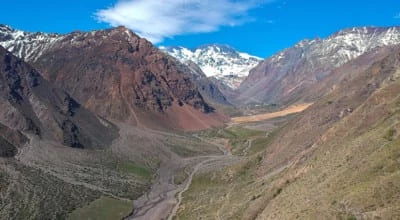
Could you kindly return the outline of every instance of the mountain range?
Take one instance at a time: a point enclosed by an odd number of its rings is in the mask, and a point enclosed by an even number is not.
[[[342,30],[324,39],[317,38],[312,40],[303,40],[292,47],[282,51],[261,62],[258,66],[254,68],[246,79],[240,86],[236,99],[238,103],[251,103],[284,104],[292,103],[302,100],[308,102],[314,99],[306,99],[306,93],[310,91],[310,87],[318,84],[329,75],[331,75],[333,70],[354,59],[365,53],[381,47],[395,45],[400,42],[400,27],[394,27],[384,28],[362,27]],[[320,95],[325,93],[313,94]]]
[[[7,25],[0,26],[0,219],[282,219],[400,219],[400,27],[360,27],[341,30],[323,39],[304,40],[263,60],[224,45],[213,44],[191,49],[180,47],[156,47],[127,28],[119,27],[88,32],[77,31],[67,34],[34,33],[17,30]],[[237,115],[233,119],[226,115]]]

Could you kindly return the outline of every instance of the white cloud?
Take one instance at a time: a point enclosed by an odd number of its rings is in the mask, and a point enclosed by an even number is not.
[[[120,0],[113,6],[106,9],[99,10],[95,15],[98,21],[107,23],[113,26],[118,26],[122,25],[133,30],[141,36],[146,38],[155,43],[162,42],[165,38],[192,33],[204,33],[216,31],[221,27],[226,26],[235,26],[243,24],[252,20],[248,13],[252,9],[259,7],[264,4],[273,0],[195,0]]]
[[[400,13],[399,13],[395,16],[393,17],[396,19],[400,19]]]

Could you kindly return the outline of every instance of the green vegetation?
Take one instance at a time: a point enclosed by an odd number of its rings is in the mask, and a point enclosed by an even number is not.
[[[257,164],[259,164],[258,159],[254,160],[254,159],[250,160],[245,164],[245,165],[240,168],[239,168],[238,172],[238,176],[239,178],[248,179],[249,177],[253,177],[254,173],[256,169]]]
[[[183,145],[179,144],[167,144],[167,145],[173,152],[182,157],[192,157],[197,155],[196,152],[190,149],[189,149]]]
[[[350,214],[347,218],[347,220],[357,220],[357,219],[354,215]]]
[[[357,217],[350,213],[343,213],[339,215],[339,219],[342,220],[357,220]]]
[[[0,194],[2,195],[0,212],[1,214],[0,219],[65,219],[68,213],[81,206],[95,200],[100,197],[100,193],[86,188],[82,186],[69,184],[61,180],[38,169],[31,168],[21,164],[15,160],[7,160],[6,165],[4,160],[0,162]]]
[[[134,163],[129,162],[125,162],[121,164],[120,164],[119,168],[121,172],[122,172],[139,176],[146,179],[150,179],[152,176],[152,172],[148,169],[145,167],[138,165]]]
[[[252,155],[259,153],[267,148],[270,144],[278,132],[278,129],[268,134],[264,131],[256,130],[245,128],[241,126],[235,126],[233,127],[227,128],[219,130],[216,129],[203,132],[201,135],[207,138],[217,138],[228,139],[229,143],[232,148],[232,153],[235,155],[247,156]]]
[[[396,129],[394,128],[390,128],[386,133],[384,136],[384,138],[388,140],[388,141],[392,141],[394,137],[394,136],[396,133]]]
[[[252,137],[257,136],[263,135],[265,133],[262,131],[254,130],[245,128],[240,126],[236,126],[227,129],[221,130],[221,132],[216,136],[220,138],[235,139],[243,139]]]
[[[170,148],[173,152],[182,157],[190,157],[199,156],[212,155],[221,154],[221,152],[216,146],[205,143],[191,136],[186,136],[187,138],[174,139],[170,139],[164,142],[165,145]]]
[[[263,184],[257,181],[255,173],[259,165],[257,161],[258,156],[254,155],[239,164],[221,170],[202,173],[195,175],[188,191],[184,193],[183,203],[185,208],[178,212],[178,219],[197,219],[198,215],[205,219],[217,219],[218,217],[222,219],[243,219],[243,214],[247,207],[253,202],[257,201],[262,195],[269,188],[268,184]]]
[[[277,129],[267,135],[266,137],[258,137],[253,139],[251,147],[249,150],[248,154],[251,155],[261,152],[267,148],[272,142],[276,136],[279,131],[279,129]]]
[[[282,106],[275,103],[262,103],[264,104],[256,103],[251,103],[247,105],[246,108],[250,109],[254,112],[256,112],[252,114],[259,114],[271,112],[280,111],[278,110],[282,108]]]
[[[190,187],[188,191],[184,193],[184,198],[183,200],[186,205],[185,211],[178,213],[178,219],[194,219],[198,216],[202,216],[205,219],[215,219],[213,213],[217,212],[217,208],[222,204],[224,196],[227,194],[229,187],[228,182],[218,177],[214,178],[209,174],[200,174],[195,176]],[[211,202],[209,198],[215,198]]]
[[[90,219],[101,220],[117,219],[121,219],[129,214],[132,210],[132,201],[125,201],[111,198],[107,197],[101,197],[100,199],[96,200],[88,205],[74,211],[69,215],[67,219],[72,220],[86,220]]]
[[[274,198],[278,196],[282,191],[282,188],[278,188],[274,194],[273,196]]]

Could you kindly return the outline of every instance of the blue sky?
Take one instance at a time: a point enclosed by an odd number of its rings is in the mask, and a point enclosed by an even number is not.
[[[66,33],[76,30],[90,30],[106,28],[112,26],[125,25],[141,35],[150,39],[158,45],[171,46],[181,45],[192,48],[201,45],[211,43],[228,44],[240,50],[262,57],[267,57],[278,51],[290,46],[305,38],[325,37],[343,28],[358,26],[391,26],[400,25],[400,0],[363,0],[346,0],[326,1],[304,0],[173,0],[98,0],[94,1],[62,0],[57,1],[51,0],[16,0],[2,2],[0,12],[0,23],[8,24],[16,28],[31,31],[55,32]]]

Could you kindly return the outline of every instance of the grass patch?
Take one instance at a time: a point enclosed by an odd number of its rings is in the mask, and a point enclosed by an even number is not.
[[[201,135],[208,138],[218,138],[227,139],[229,140],[229,144],[233,147],[232,150],[232,154],[237,155],[243,155],[243,150],[248,147],[248,141],[255,138],[266,135],[265,134],[265,132],[257,130],[248,129],[241,126],[234,126],[236,127],[227,128],[219,130],[213,130],[202,133]]]
[[[74,211],[69,215],[67,219],[72,220],[86,220],[91,219],[102,220],[117,219],[121,219],[129,214],[132,210],[132,202],[115,199],[107,197],[101,197],[101,198],[84,207],[78,209]]]
[[[134,163],[128,162],[126,162],[119,165],[119,170],[124,173],[133,174],[131,175],[139,176],[146,179],[150,179],[152,177],[152,173],[148,168],[138,165]]]
[[[253,139],[251,148],[250,148],[248,153],[249,155],[253,155],[261,152],[267,148],[271,145],[273,141],[280,132],[281,130],[281,128],[277,128],[271,132],[265,137],[258,137]]]
[[[265,149],[272,143],[273,138],[270,134],[268,137],[259,138],[255,139],[252,141],[252,145],[248,152],[250,155],[258,153]]]
[[[261,135],[265,132],[262,131],[254,130],[242,127],[243,126],[234,126],[234,127],[222,129],[210,129],[201,133],[200,135],[207,138],[218,138],[231,139],[229,140],[236,139],[243,139]]]
[[[254,130],[245,128],[238,126],[239,127],[234,127],[227,129],[221,130],[221,131],[218,136],[221,138],[236,139],[243,139],[261,135],[265,134],[264,133],[263,131]]]
[[[254,157],[249,158],[249,160],[237,170],[237,176],[236,178],[247,181],[252,180],[252,179],[255,175],[255,173],[257,166],[260,162],[258,160],[262,161],[262,157],[261,159],[258,159],[258,155],[257,157],[252,156]]]
[[[215,175],[218,173],[208,173],[206,174],[199,174],[194,177],[191,185],[190,186],[189,190],[184,193],[183,203],[185,204],[185,209],[179,211],[177,219],[198,219],[199,215],[204,219],[215,219],[215,214],[224,201],[224,200],[218,198],[224,198],[230,188],[226,186],[230,183],[221,179],[219,175]],[[215,198],[211,200],[210,198]]]
[[[165,146],[166,146],[171,149],[171,151],[182,157],[190,157],[207,155],[214,154],[221,154],[220,150],[215,146],[201,141],[196,138],[194,138],[187,136],[189,138],[183,138],[180,140],[167,140],[164,142]]]
[[[251,148],[250,148],[248,153],[251,155],[257,153],[258,153],[265,149],[269,146],[272,141],[272,139],[269,135],[268,137],[257,138],[252,141],[252,143]]]
[[[182,145],[178,144],[166,144],[171,150],[172,151],[181,157],[193,157],[198,155],[198,152],[197,152],[186,147]]]

